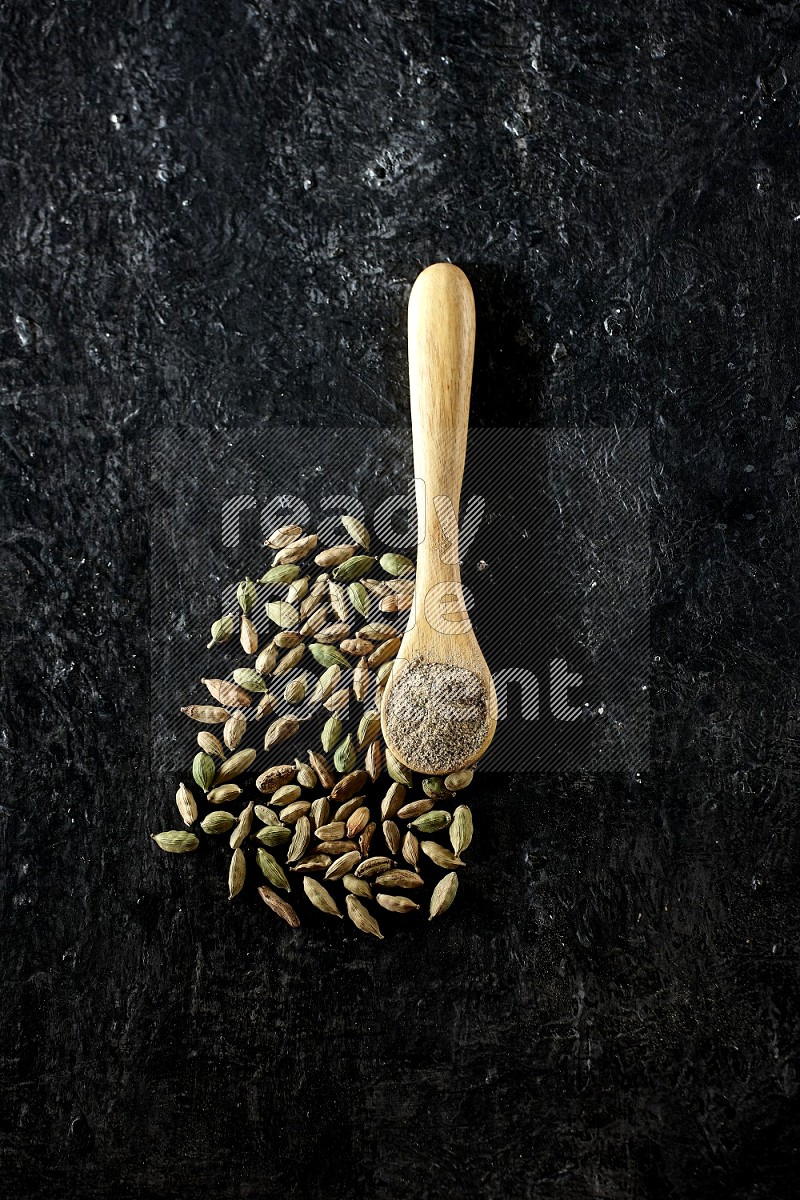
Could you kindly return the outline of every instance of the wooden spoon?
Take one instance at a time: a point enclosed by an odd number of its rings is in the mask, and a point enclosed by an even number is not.
[[[487,712],[485,735],[479,745],[449,770],[461,769],[477,761],[487,749],[496,731],[497,709],[493,680],[472,628],[463,598],[458,551],[458,514],[465,459],[475,335],[475,311],[472,289],[463,271],[450,263],[435,263],[418,275],[411,292],[408,310],[408,346],[414,468],[418,522],[418,554],[414,599],[405,633],[383,696],[381,711],[384,739],[391,753],[413,771],[438,774],[430,763],[408,761],[410,752],[387,735],[387,706],[410,661],[459,667],[473,673],[482,684]]]

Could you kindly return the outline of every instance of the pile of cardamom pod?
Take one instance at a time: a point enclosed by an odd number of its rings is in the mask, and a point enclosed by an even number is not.
[[[370,556],[370,532],[358,518],[344,514],[340,519],[351,541],[319,551],[305,569],[300,565],[317,551],[318,538],[298,525],[280,526],[264,542],[275,553],[271,565],[257,581],[246,577],[235,590],[240,614],[228,613],[213,623],[207,650],[232,642],[238,626],[241,653],[254,664],[234,666],[228,677],[201,680],[209,696],[180,710],[201,725],[221,726],[221,738],[207,729],[198,733],[192,775],[196,790],[183,781],[177,789],[176,806],[186,828],[150,835],[161,849],[174,854],[194,851],[201,845],[194,826],[211,838],[229,835],[228,899],[239,896],[256,868],[259,895],[266,905],[293,928],[301,924],[293,892],[330,917],[348,917],[359,930],[383,938],[372,904],[390,914],[409,915],[424,910],[415,897],[424,897],[430,920],[446,912],[456,897],[461,856],[472,840],[471,809],[455,801],[473,779],[472,769],[420,780],[416,797],[414,777],[380,742],[380,701],[402,637],[389,618],[408,612],[412,605],[414,564],[399,553]],[[258,751],[244,746],[257,722],[267,720],[262,746],[270,757],[282,743],[294,742],[322,704],[329,714],[321,731],[321,746],[290,762],[274,763],[253,777]],[[268,598],[260,610],[260,588],[283,599]],[[363,710],[349,728],[355,704]],[[260,650],[264,627],[270,637]],[[373,579],[376,568],[386,577]]]

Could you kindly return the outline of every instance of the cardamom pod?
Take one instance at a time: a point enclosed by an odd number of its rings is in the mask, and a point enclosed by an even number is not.
[[[213,759],[206,753],[201,751],[195,755],[192,766],[192,771],[193,777],[198,786],[205,792],[208,792],[214,781],[216,768]]]
[[[313,636],[320,629],[324,626],[327,620],[328,604],[322,604],[306,619],[300,629],[301,636]]]
[[[434,801],[428,798],[425,798],[405,804],[399,809],[397,815],[402,819],[408,821],[412,821],[423,814],[432,810],[434,806]]]
[[[387,772],[392,779],[408,787],[412,786],[413,779],[412,774],[406,767],[397,760],[388,747],[385,747],[385,759]]]
[[[318,777],[320,785],[324,788],[329,789],[334,786],[335,777],[331,771],[328,763],[326,759],[322,754],[309,750],[308,753],[309,762]]]
[[[340,840],[344,837],[346,826],[344,821],[333,821],[316,827],[315,835],[319,840],[332,841]]]
[[[350,544],[338,544],[322,551],[316,555],[314,560],[317,565],[323,568],[337,566],[353,556],[357,546]]]
[[[296,563],[301,560],[316,547],[318,540],[316,533],[299,538],[280,549],[273,558],[273,565],[289,563]]]
[[[237,847],[234,850],[229,869],[228,881],[229,887],[229,900],[233,900],[241,891],[245,881],[246,873],[246,861],[243,851]]]
[[[241,846],[248,836],[252,826],[254,806],[254,802],[250,802],[241,813],[236,826],[231,834],[230,841],[230,846],[234,850]]]
[[[258,581],[263,584],[292,584],[296,580],[300,573],[300,566],[293,564],[278,564],[270,567]]]
[[[346,655],[359,657],[367,655],[371,653],[373,649],[373,644],[365,639],[355,638],[347,638],[339,642],[339,649]]]
[[[265,539],[264,545],[273,549],[280,549],[294,541],[303,534],[302,526],[295,524],[287,524],[276,529]]]
[[[208,802],[214,805],[221,805],[240,796],[242,791],[241,787],[235,784],[227,784],[223,786],[215,787],[209,791],[206,798]]]
[[[398,599],[399,598],[393,595],[382,597],[379,603],[379,611],[387,613],[397,613],[399,606]]]
[[[336,880],[349,873],[354,866],[359,862],[361,857],[359,851],[355,850],[343,854],[335,859],[326,870],[324,878],[331,880]]]
[[[265,693],[267,689],[266,683],[263,677],[254,668],[236,668],[232,673],[234,679],[239,686],[250,693]]]
[[[300,919],[293,907],[270,888],[263,886],[258,888],[258,893],[266,905],[292,927],[296,928],[300,926]]]
[[[257,591],[255,583],[248,578],[246,578],[238,584],[236,595],[238,603],[243,614],[247,615],[251,612],[257,597]]]
[[[458,856],[471,845],[473,834],[473,824],[471,811],[467,805],[459,805],[454,811],[449,833],[451,843],[454,853]]]
[[[314,854],[304,858],[293,864],[289,868],[290,871],[303,873],[310,872],[324,872],[331,863],[331,859],[328,855],[322,854]]]
[[[370,878],[381,874],[392,868],[394,861],[390,858],[382,856],[368,858],[363,860],[355,867],[354,874],[357,878]]]
[[[224,834],[229,832],[237,823],[237,818],[230,813],[224,810],[217,810],[208,813],[201,823],[201,827],[204,832],[211,835]]]
[[[423,881],[420,875],[412,871],[401,869],[395,869],[379,874],[376,881],[377,886],[388,888],[394,888],[413,889],[423,886]]]
[[[205,678],[201,681],[212,696],[222,704],[231,707],[249,707],[251,700],[249,694],[242,688],[226,680]]]
[[[257,629],[255,625],[248,615],[242,614],[240,625],[240,644],[244,653],[249,655],[257,653],[259,642],[259,637]]]
[[[216,756],[222,760],[226,759],[225,750],[221,742],[214,735],[207,731],[201,731],[197,736],[197,742],[199,746],[204,752],[210,756]]]
[[[453,793],[464,789],[469,786],[474,776],[474,769],[468,768],[448,774],[444,780],[444,785],[448,792]]]
[[[366,699],[369,685],[370,674],[365,657],[361,657],[353,672],[352,685],[355,698],[362,702]]]
[[[435,799],[449,799],[451,795],[446,786],[444,780],[438,777],[428,777],[422,780],[422,786],[423,790],[428,797]]]
[[[260,845],[256,852],[256,858],[259,868],[266,879],[275,887],[288,892],[290,888],[288,880],[282,868],[272,854]]]
[[[399,649],[402,639],[399,637],[395,637],[386,640],[368,656],[367,662],[369,667],[374,669],[387,663],[395,657]]]
[[[368,857],[370,853],[371,844],[375,831],[377,827],[375,821],[370,821],[361,834],[358,842],[359,848],[363,857]]]
[[[353,608],[364,617],[368,619],[369,611],[369,595],[366,588],[362,582],[352,582],[348,588],[348,595]]]
[[[332,609],[341,622],[347,622],[348,618],[348,611],[346,595],[342,586],[330,580],[328,587],[328,593]]]
[[[240,743],[247,729],[247,719],[244,714],[240,712],[236,712],[228,719],[223,728],[223,740],[228,749],[235,750]]]
[[[176,794],[176,805],[180,815],[186,825],[191,826],[197,819],[198,814],[197,805],[192,792],[182,781],[178,787]]]
[[[354,841],[345,839],[335,841],[322,841],[316,846],[316,850],[320,853],[331,855],[333,857],[337,857],[359,851]]]
[[[264,805],[260,804],[256,804],[254,808],[254,814],[257,819],[266,825],[271,826],[276,826],[280,824],[278,816],[271,809]]]
[[[264,846],[271,848],[285,844],[291,840],[292,836],[291,830],[282,824],[266,825],[256,833],[255,837]]]
[[[348,664],[346,659],[342,653],[334,646],[315,642],[310,644],[309,649],[312,655],[319,664],[326,668],[336,665],[340,667],[347,668]]]
[[[288,603],[298,606],[308,593],[309,589],[309,578],[306,574],[295,579],[288,587],[286,597]]]
[[[327,889],[311,876],[307,875],[303,877],[303,885],[306,896],[314,907],[326,914],[342,918],[343,916],[335,901]]]
[[[275,719],[266,731],[264,741],[264,748],[266,752],[296,734],[300,727],[300,721],[290,716],[283,716]]]
[[[413,911],[418,911],[420,906],[407,897],[403,896],[396,896],[384,893],[378,893],[376,896],[377,903],[388,911],[404,914]]]
[[[270,621],[277,625],[282,629],[295,629],[299,623],[299,613],[297,608],[285,601],[267,602],[266,609]]]
[[[395,660],[393,659],[381,664],[376,673],[376,704],[378,704],[377,693],[378,686],[382,687],[386,683],[393,668]]]
[[[163,850],[172,853],[184,853],[196,850],[199,845],[199,840],[196,835],[182,830],[169,830],[151,836],[152,840]]]
[[[349,772],[354,768],[356,760],[356,752],[351,734],[347,736],[337,747],[334,753],[334,765],[336,770],[345,774]]]
[[[365,578],[362,582],[366,590],[371,594],[379,598],[390,593],[391,589],[388,581]]]
[[[405,861],[410,864],[416,870],[419,860],[419,840],[411,831],[407,831],[403,840],[402,847],[402,855]]]
[[[357,734],[357,745],[360,750],[372,743],[380,732],[381,726],[380,714],[375,709],[366,711],[360,721]]]
[[[354,874],[346,874],[341,881],[346,891],[354,895],[372,900],[372,891],[370,885],[366,880],[357,878]]]
[[[377,782],[383,768],[383,756],[381,744],[377,739],[368,748],[365,758],[365,766],[372,782]]]
[[[336,644],[348,637],[350,630],[350,626],[343,622],[335,622],[319,629],[316,634],[316,639],[317,643],[326,644]]]
[[[274,644],[270,643],[261,651],[256,660],[255,665],[255,669],[263,676],[268,676],[273,671],[278,659],[278,649]]]
[[[305,652],[305,644],[300,644],[286,652],[276,665],[273,672],[273,677],[276,678],[284,674],[295,667],[301,660]]]
[[[324,702],[324,707],[330,711],[335,712],[347,709],[349,702],[350,691],[349,687],[344,687],[333,692]]]
[[[359,518],[349,514],[340,515],[340,521],[353,541],[366,550],[369,550],[370,544],[370,535],[368,530],[364,524]]]
[[[284,693],[284,701],[288,704],[298,704],[302,702],[305,697],[307,688],[307,673],[303,673],[287,684]]]
[[[354,795],[340,804],[335,811],[333,820],[346,822],[352,814],[358,808],[363,804],[365,797],[362,795]]]
[[[333,804],[339,804],[362,790],[367,782],[368,778],[367,772],[363,770],[353,770],[337,781],[331,789],[330,797]]]
[[[451,870],[465,865],[463,861],[450,850],[433,841],[425,840],[420,843],[421,850],[438,866],[447,870]]]
[[[303,639],[300,633],[292,630],[281,630],[273,637],[272,642],[275,647],[283,650],[288,649],[293,649],[302,643]]]
[[[323,748],[326,752],[330,752],[338,743],[341,739],[342,731],[342,723],[339,717],[334,713],[325,723],[321,732],[321,743]]]
[[[338,683],[341,676],[341,667],[337,665],[333,665],[325,670],[318,680],[312,695],[312,702],[318,703],[326,699],[333,691]]]
[[[189,705],[191,706],[182,707],[180,711],[191,719],[206,724],[220,724],[226,722],[231,715],[226,709],[219,707],[207,705]]]
[[[355,555],[336,566],[332,574],[335,581],[340,583],[347,584],[359,579],[370,572],[376,561],[374,557],[366,555]]]
[[[292,802],[283,808],[280,815],[282,824],[291,825],[296,823],[301,817],[306,816],[310,809],[310,802],[306,800]]]
[[[230,640],[234,630],[234,620],[232,612],[224,616],[213,623],[211,627],[211,639],[206,648],[210,649],[219,644],[223,644]]]
[[[455,899],[459,884],[458,877],[454,871],[442,877],[436,885],[431,896],[429,912],[429,921],[447,911]]]
[[[382,825],[383,836],[390,854],[396,855],[400,847],[401,840],[400,829],[394,821],[390,820],[385,820]]]
[[[311,766],[296,758],[294,763],[296,771],[296,780],[299,786],[306,789],[315,788],[318,784],[316,774]]]
[[[372,935],[382,940],[383,936],[376,920],[356,896],[349,893],[346,897],[346,904],[349,917],[355,926],[361,931]]]
[[[370,816],[369,808],[365,805],[360,805],[348,818],[346,824],[346,834],[347,838],[352,839],[358,837],[368,825]]]
[[[328,823],[330,814],[330,804],[328,798],[324,796],[315,800],[312,804],[310,812],[310,818],[315,829],[318,829]]]
[[[380,557],[380,566],[387,574],[397,577],[407,577],[414,574],[415,570],[414,563],[405,556],[394,553],[386,553]]]
[[[276,789],[273,794],[271,803],[277,807],[284,807],[299,800],[301,796],[301,789],[298,785],[289,783],[281,786]]]
[[[407,790],[405,785],[395,781],[388,789],[381,805],[381,816],[383,820],[393,818],[396,814],[401,814],[405,801]]]
[[[307,816],[303,815],[296,821],[294,832],[287,855],[287,862],[292,863],[302,859],[306,853],[311,839],[311,824]]]
[[[366,625],[357,631],[357,636],[363,638],[376,642],[380,642],[397,637],[397,631],[394,626],[388,623],[380,622],[373,622]]]
[[[283,764],[270,767],[256,778],[256,788],[263,793],[272,793],[282,786],[291,782],[295,777],[298,769],[292,764]]]
[[[413,828],[419,833],[429,834],[438,832],[449,827],[451,823],[451,817],[449,813],[443,810],[432,810],[415,818],[411,823]]]
[[[266,691],[257,704],[254,716],[254,720],[259,721],[264,715],[271,715],[274,711],[278,703],[278,697]]]
[[[228,782],[244,773],[252,764],[256,757],[256,749],[247,748],[236,751],[217,769],[214,781],[215,787]]]

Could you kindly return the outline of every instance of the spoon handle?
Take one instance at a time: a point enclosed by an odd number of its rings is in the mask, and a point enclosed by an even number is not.
[[[475,310],[472,289],[466,275],[455,265],[438,262],[426,268],[415,280],[408,305],[408,348],[413,451],[419,533],[417,584],[423,590],[440,582],[460,579],[457,532],[459,503],[464,470],[475,337]]]

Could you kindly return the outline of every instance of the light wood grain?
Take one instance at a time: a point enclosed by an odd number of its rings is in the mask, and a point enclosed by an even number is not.
[[[407,629],[383,697],[382,712],[406,662],[414,658],[466,668],[480,677],[487,695],[489,718],[487,736],[481,748],[461,765],[467,766],[483,755],[496,730],[496,700],[492,678],[474,633],[464,604],[458,555],[457,523],[466,449],[475,336],[475,306],[471,287],[465,274],[453,264],[437,263],[425,269],[417,278],[411,292],[408,310],[408,350],[413,449],[419,536],[415,592]],[[401,759],[396,747],[386,738],[388,747]]]

